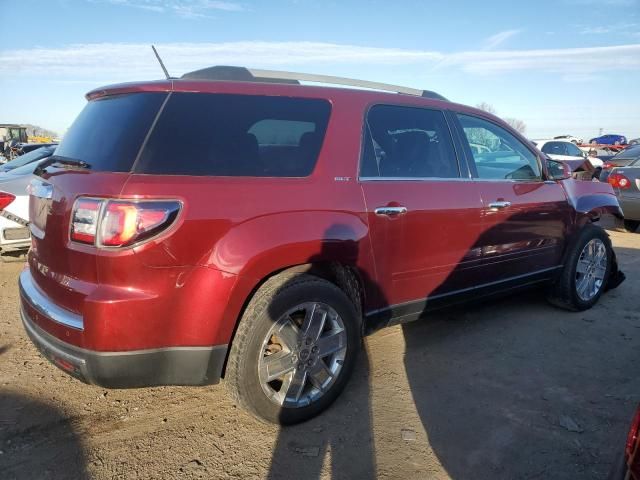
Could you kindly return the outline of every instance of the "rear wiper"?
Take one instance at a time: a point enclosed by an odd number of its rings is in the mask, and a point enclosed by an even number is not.
[[[84,161],[71,159],[57,156],[54,155],[44,161],[34,169],[34,174],[38,176],[45,172],[45,169],[50,166],[55,164],[60,165],[64,168],[75,169],[73,168],[82,169],[90,169],[91,165]]]

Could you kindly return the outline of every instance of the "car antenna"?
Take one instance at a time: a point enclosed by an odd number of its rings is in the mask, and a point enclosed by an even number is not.
[[[167,80],[171,79],[171,78],[163,62],[156,49],[154,45],[150,45],[163,71]]]

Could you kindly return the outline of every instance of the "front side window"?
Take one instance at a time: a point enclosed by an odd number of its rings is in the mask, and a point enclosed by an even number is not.
[[[541,176],[540,168],[535,154],[513,135],[501,127],[482,118],[459,114],[458,117],[467,140],[472,154],[478,178],[483,179],[508,180],[539,180]]]
[[[566,143],[566,147],[567,149],[568,155],[573,156],[579,157],[583,156],[583,151],[574,144],[572,143]]]
[[[363,154],[360,177],[407,178],[459,178],[459,170],[451,136],[443,112],[436,110],[400,106],[376,105],[369,110],[366,121]]]
[[[135,167],[135,173],[154,174],[208,176],[303,177],[310,175],[317,161],[329,119],[331,107],[327,100],[320,99],[224,94],[173,93],[166,104]]]

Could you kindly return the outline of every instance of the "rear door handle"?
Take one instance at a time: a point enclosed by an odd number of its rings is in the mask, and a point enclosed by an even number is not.
[[[396,216],[404,214],[407,212],[407,208],[403,206],[388,206],[384,207],[379,207],[374,210],[375,214],[379,216]]]
[[[500,210],[505,209],[511,206],[511,202],[507,201],[497,201],[495,202],[489,203],[489,209],[496,211]]]

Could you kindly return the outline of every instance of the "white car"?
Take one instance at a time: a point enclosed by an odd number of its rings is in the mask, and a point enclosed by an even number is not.
[[[588,159],[595,169],[599,172],[603,166],[603,161],[593,156],[588,156],[586,152],[577,147],[573,142],[566,140],[561,140],[553,139],[551,140],[534,140],[535,146],[553,160],[564,161],[569,161],[584,160]]]
[[[571,142],[575,144],[583,144],[584,140],[581,138],[570,135],[562,135],[554,137],[554,140],[566,140]]]
[[[0,181],[0,253],[2,254],[27,250],[31,243],[30,234],[28,226],[29,210],[29,197],[26,191],[26,186],[28,182],[29,176],[17,176],[16,180],[8,177],[12,177],[8,175]]]

